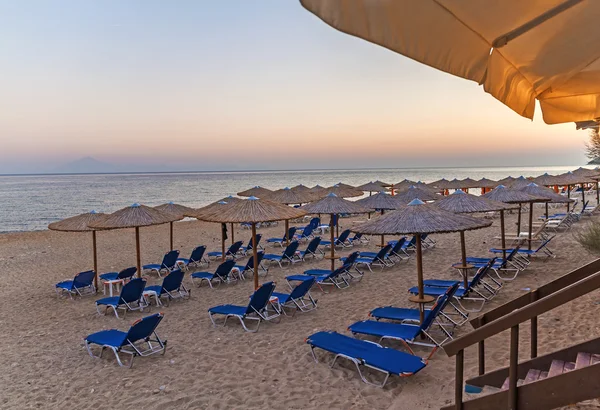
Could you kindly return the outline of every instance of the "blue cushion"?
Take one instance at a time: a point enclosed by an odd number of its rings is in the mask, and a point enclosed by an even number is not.
[[[108,297],[102,298],[96,301],[96,305],[105,305],[116,306],[119,304],[120,296],[114,296],[112,297]]]
[[[105,330],[91,334],[84,339],[88,342],[100,345],[106,345],[111,346],[117,348],[122,346],[126,343],[126,339],[127,333],[114,329],[109,330]]]
[[[391,320],[403,320],[420,321],[420,314],[419,309],[400,308],[398,307],[389,306],[385,307],[379,307],[371,311],[370,314],[372,317]],[[431,310],[426,308],[425,313],[427,314]]]
[[[439,296],[445,294],[447,290],[447,288],[441,287],[431,287],[425,286],[424,289],[424,294],[432,296]],[[456,291],[455,295],[456,297],[460,297],[465,296],[465,291],[463,287],[462,286]],[[409,289],[409,293],[416,294],[418,294],[418,287],[413,287]]]
[[[155,293],[160,296],[160,295],[162,291],[162,285],[154,285],[150,286],[147,286],[144,288],[144,292],[149,291],[157,292]]]
[[[441,287],[445,287],[447,290],[447,288],[455,285],[458,281],[448,280],[439,280],[434,279],[430,280],[425,280],[424,283],[425,286]],[[464,281],[459,282],[464,284]],[[470,284],[471,282],[472,281],[467,282]]]
[[[226,305],[221,305],[209,308],[209,313],[228,315],[244,316],[246,312],[247,308],[246,306],[241,306],[228,304]]]
[[[119,272],[109,272],[99,275],[99,278],[102,280],[109,281],[116,280],[118,277]]]
[[[279,261],[283,259],[283,256],[279,255],[271,254],[267,254],[263,256],[263,259],[268,260]]]
[[[73,287],[73,280],[66,280],[68,281],[63,281],[56,284],[56,287],[68,290],[71,290]]]
[[[162,266],[163,265],[157,264],[150,264],[146,265],[143,265],[142,269],[153,269],[160,270]]]
[[[215,276],[213,273],[207,272],[196,272],[191,275],[192,278],[198,278],[211,279]]]
[[[182,262],[186,265],[188,265],[190,262],[190,260],[185,258],[178,258],[177,260],[178,262]]]
[[[323,269],[310,269],[310,270],[303,271],[304,275],[317,276],[323,276],[328,275],[332,272],[331,270]]]
[[[273,297],[277,297],[279,301],[279,303],[284,304],[291,300],[291,295],[289,294],[274,292],[272,294]]]
[[[222,252],[216,251],[212,251],[214,252],[208,252],[207,255],[213,257],[218,257],[222,256]]]
[[[405,324],[401,324],[389,322],[382,322],[371,320],[365,320],[353,324],[348,328],[351,332],[365,334],[380,337],[388,336],[404,340],[412,340],[420,334],[420,326]]]

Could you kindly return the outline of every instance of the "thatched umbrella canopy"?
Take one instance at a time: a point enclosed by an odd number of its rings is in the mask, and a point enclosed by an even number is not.
[[[559,185],[559,178],[556,176],[546,173],[543,174],[535,178],[533,178],[531,182],[533,182],[541,186],[550,186]]]
[[[533,196],[549,198],[545,205],[545,211],[546,221],[548,218],[548,203],[568,203],[573,202],[573,200],[562,195],[556,193],[551,189],[544,187],[532,182],[525,187],[520,189],[520,191],[527,193]]]
[[[379,185],[385,188],[392,186],[390,185],[392,184],[388,183],[378,180],[374,181],[374,183]]]
[[[291,189],[294,193],[296,193],[302,195],[309,196],[314,199],[314,195],[310,188],[302,184],[299,184],[289,189]]]
[[[331,265],[331,269],[335,270],[335,261],[334,230],[334,223],[335,215],[344,214],[351,214],[368,213],[369,209],[362,206],[356,202],[349,201],[342,198],[333,193],[329,193],[327,196],[319,200],[303,206],[301,209],[310,214],[329,214],[330,218],[331,254],[330,253]]]
[[[462,188],[467,188],[465,189],[474,188],[480,187],[478,181],[468,177],[462,180],[461,179],[462,184]]]
[[[498,185],[499,185],[497,181],[494,181],[490,179],[484,177],[477,181],[477,187],[484,188],[492,188],[497,186]]]
[[[334,184],[337,186],[349,189],[356,189],[356,187],[351,185],[340,182],[336,183],[338,184]]]
[[[391,210],[398,209],[403,206],[396,198],[388,194],[383,191],[371,196],[355,201],[355,203],[365,208],[376,210]]]
[[[217,203],[223,201],[221,202],[231,203],[237,201],[244,200],[241,198],[230,195],[226,197],[225,197],[218,201],[216,201],[212,204]]]
[[[504,178],[497,181],[498,183],[498,185],[502,185],[507,186],[512,182],[516,179],[515,178],[511,176],[508,176]]]
[[[510,189],[518,190],[528,185],[532,182],[530,179],[526,178],[523,176],[519,176],[519,177],[515,179],[510,183],[506,186]]]
[[[591,177],[595,177],[600,175],[600,172],[596,169],[591,169],[580,167],[576,169],[571,172],[577,176]]]
[[[302,193],[294,190],[288,187],[274,191],[264,198],[270,201],[288,205],[292,204],[295,205],[299,205],[310,202],[314,199],[314,195],[309,192]]]
[[[429,183],[427,184],[431,187],[442,189],[446,189],[446,186],[449,181],[447,179],[443,178],[440,179]]]
[[[210,204],[204,207],[195,210],[195,212],[189,216],[193,217],[197,219],[202,220],[203,215],[207,215],[211,214],[215,212],[220,212],[229,207],[235,203],[239,201],[243,201],[243,199],[232,197],[230,197]],[[222,260],[225,261],[225,242],[227,238],[227,228],[226,224],[222,224],[221,231],[221,248]],[[231,238],[231,244],[235,243],[235,239],[234,228],[233,223],[230,224]]]
[[[172,202],[170,202],[154,207],[156,209],[170,215],[183,219],[184,217],[193,215],[195,213],[195,209],[182,205],[176,204]],[[174,250],[173,241],[173,222],[169,222],[170,230],[170,250]]]
[[[136,263],[138,277],[141,277],[141,258],[139,232],[140,227],[150,226],[163,224],[183,219],[183,216],[173,216],[151,207],[134,203],[133,205],[126,207],[89,224],[93,229],[109,230],[118,229],[135,228],[136,244]]]
[[[463,188],[462,184],[463,185],[462,181],[456,178],[452,179],[453,180],[448,181],[446,185],[448,187],[445,189],[454,189],[456,190],[461,189]]]
[[[330,193],[334,193],[337,196],[341,198],[357,197],[363,195],[362,191],[352,187],[345,185],[340,185],[338,184],[328,188],[324,191],[326,195]]]
[[[517,237],[520,233],[521,225],[521,204],[526,203],[530,203],[532,208],[533,202],[545,202],[547,199],[540,197],[531,195],[519,190],[509,189],[503,185],[499,185],[495,188],[481,197],[493,200],[506,203],[519,204],[518,212],[517,231]],[[530,212],[530,221],[532,217]],[[530,222],[530,230],[532,226]],[[528,245],[532,245],[530,241]]]
[[[89,225],[100,220],[106,216],[106,214],[97,212],[93,210],[89,212],[71,217],[49,224],[48,227],[51,230],[70,232],[92,232],[93,263],[95,275],[94,282],[96,289],[98,289],[98,284],[97,279],[98,275],[97,256],[97,251],[96,230],[90,227]]]
[[[399,192],[403,191],[416,184],[418,182],[406,179],[405,179],[397,183],[392,185],[392,192],[394,191]]]
[[[567,195],[570,199],[571,191],[571,186],[575,185],[596,182],[593,178],[583,175],[577,175],[570,171],[565,173],[564,173],[557,176],[558,185],[567,186]],[[585,206],[585,189],[582,189],[582,202]],[[569,204],[566,209],[569,210]]]
[[[259,186],[254,187],[238,193],[237,194],[238,196],[247,197],[253,196],[255,197],[262,198],[266,198],[269,194],[273,192],[272,190]]]
[[[423,295],[423,286],[422,253],[421,234],[458,232],[483,228],[490,226],[491,222],[447,211],[430,204],[426,204],[417,198],[406,206],[398,210],[390,212],[373,220],[352,228],[353,231],[365,234],[378,235],[406,235],[410,234],[416,236],[417,271],[418,277],[418,298],[412,300],[421,304],[431,301]],[[425,314],[421,308],[421,322]]]
[[[413,185],[406,190],[400,193],[394,197],[397,201],[404,205],[408,204],[410,202],[415,199],[419,199],[423,201],[433,201],[441,199],[443,197],[435,193],[432,193],[429,189],[425,189],[420,186],[415,186]]]
[[[504,211],[508,209],[516,209],[518,206],[492,200],[479,196],[472,195],[459,190],[451,194],[436,202],[435,205],[447,211],[458,213],[474,213],[500,211],[501,235],[503,249],[506,247],[505,236]],[[466,252],[464,244],[464,232],[461,232],[461,248],[463,260],[463,266],[467,266],[466,259]]]
[[[364,184],[357,187],[355,188],[364,192],[369,192],[370,194],[373,192],[379,192],[384,191],[387,189],[385,187],[377,183],[373,182],[369,182]]]
[[[246,222],[251,224],[252,235],[254,270],[254,283],[255,289],[258,289],[258,264],[256,240],[256,224],[262,222],[267,222],[292,219],[304,216],[307,213],[302,209],[290,207],[286,205],[274,202],[264,199],[259,199],[255,197],[249,197],[248,199],[235,202],[224,209],[207,214],[199,215],[202,220],[210,222],[215,222],[224,224],[229,223],[239,223]]]

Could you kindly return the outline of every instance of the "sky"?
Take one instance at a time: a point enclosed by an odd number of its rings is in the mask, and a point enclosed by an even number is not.
[[[545,125],[538,110],[534,122],[519,116],[486,93],[476,84],[438,71],[377,46],[333,30],[303,8],[297,0],[181,0],[173,1],[151,0],[0,0],[0,60],[3,68],[0,78],[0,173],[46,172],[84,157],[122,166],[183,170],[302,169],[387,167],[571,165],[585,164],[584,145],[588,133],[575,130],[574,124]]]

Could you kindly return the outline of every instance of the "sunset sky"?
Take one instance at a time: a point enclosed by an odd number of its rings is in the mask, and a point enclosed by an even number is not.
[[[481,90],[477,84],[444,74],[374,45],[335,31],[302,8],[296,0],[163,1],[141,0],[65,1],[0,1],[0,57],[3,65],[0,80],[0,173],[42,172],[87,156],[109,163],[163,166],[179,170],[213,170],[516,165],[584,165],[583,147],[588,135],[571,124],[549,126],[544,124],[538,111],[536,121],[525,120]]]

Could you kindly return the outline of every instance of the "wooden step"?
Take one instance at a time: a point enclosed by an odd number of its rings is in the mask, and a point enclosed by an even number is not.
[[[507,390],[509,387],[509,378],[506,378],[501,388],[501,390]],[[521,385],[525,384],[525,381],[521,379],[520,378],[517,382],[517,386],[521,386]]]
[[[591,365],[592,363],[592,365],[600,362],[600,355],[598,354],[592,354]]]
[[[536,381],[540,378],[541,370],[535,369],[530,369],[528,372],[524,381],[524,384],[530,383]]]
[[[593,356],[589,353],[582,352],[578,352],[576,359],[575,365],[575,369],[578,369],[589,366],[591,362],[591,357]]]
[[[571,362],[565,362],[561,360],[552,360],[552,362],[547,377],[551,377],[559,375],[565,372],[570,371],[575,369],[575,363]]]

